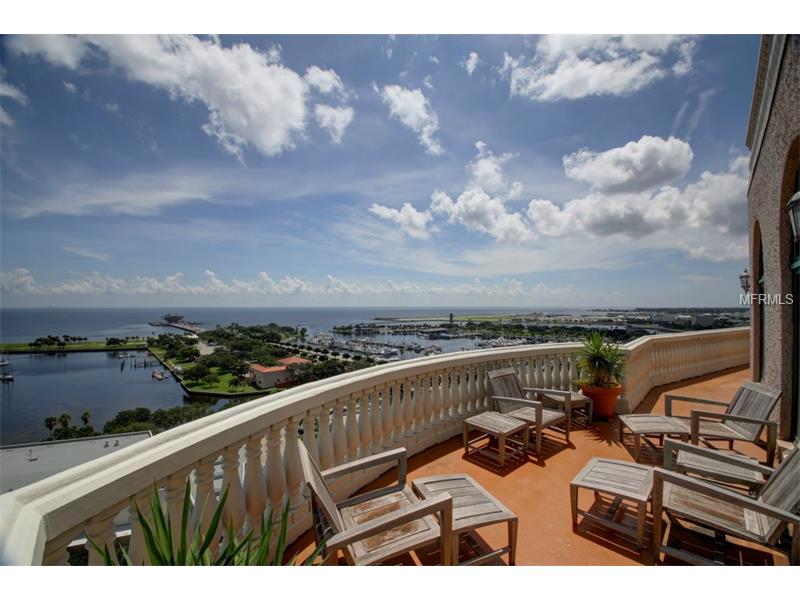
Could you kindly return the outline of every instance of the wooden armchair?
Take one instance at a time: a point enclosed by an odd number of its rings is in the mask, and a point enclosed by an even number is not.
[[[788,552],[791,565],[800,565],[800,456],[800,452],[796,447],[770,476],[753,498],[705,480],[695,478],[658,467],[654,469],[653,493],[652,498],[654,560],[658,559],[661,552],[693,564],[721,564],[721,557],[714,561],[662,542],[662,515],[667,515],[671,522],[678,520],[697,524],[714,531],[717,538],[724,540],[725,534]],[[791,528],[791,541],[783,546],[782,534]],[[724,460],[730,462],[737,457],[727,456]]]
[[[547,409],[541,401],[527,399],[526,391],[542,391],[537,388],[523,388],[514,369],[509,368],[491,371],[488,374],[493,393],[491,399],[494,410],[525,422],[535,429],[535,448],[537,455],[541,453],[543,430],[564,423],[566,443],[570,445],[570,434],[572,405],[570,396],[563,396],[564,410]]]
[[[771,466],[774,462],[777,443],[777,422],[769,419],[782,394],[762,384],[747,381],[743,383],[730,403],[726,403],[707,399],[669,394],[665,395],[665,414],[686,423],[691,432],[692,443],[696,444],[701,440],[721,440],[728,441],[731,450],[735,441],[743,441],[766,447],[766,463]],[[676,401],[725,407],[724,413],[700,410],[692,410],[689,417],[673,417],[672,412],[673,405]],[[766,445],[761,440],[762,434],[765,429],[767,434]]]
[[[352,565],[372,565],[438,541],[443,565],[454,564],[452,536],[453,498],[445,494],[421,501],[406,484],[407,456],[405,448],[399,448],[354,461],[323,471],[322,472],[302,441],[298,441],[302,468],[311,498],[315,535],[318,545],[323,545],[323,563],[329,565],[338,564],[338,551],[342,551],[347,562]],[[327,482],[342,475],[393,462],[397,464],[397,484],[351,497],[335,503]]]

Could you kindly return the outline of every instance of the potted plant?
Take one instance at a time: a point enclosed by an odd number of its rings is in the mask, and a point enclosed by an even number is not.
[[[625,361],[625,356],[617,344],[607,343],[599,331],[594,331],[585,337],[582,349],[578,357],[578,366],[580,377],[578,383],[583,394],[593,400],[593,411],[597,417],[609,419],[615,414],[616,402],[622,390],[619,380],[622,378]]]

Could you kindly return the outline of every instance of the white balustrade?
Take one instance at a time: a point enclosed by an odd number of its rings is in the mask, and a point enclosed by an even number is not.
[[[101,543],[111,544],[115,535],[114,518],[125,508],[131,515],[130,553],[137,565],[146,562],[141,529],[133,507],[136,503],[149,518],[149,496],[154,482],[161,482],[170,518],[179,522],[186,479],[193,472],[194,494],[191,523],[207,528],[222,490],[229,490],[223,520],[239,531],[255,526],[265,510],[273,509],[276,520],[288,499],[291,515],[287,542],[295,540],[308,526],[308,501],[302,494],[303,478],[297,443],[302,422],[304,443],[324,468],[404,444],[412,455],[459,433],[463,416],[486,409],[491,390],[486,374],[494,368],[514,367],[526,387],[574,388],[577,375],[576,357],[582,346],[576,342],[469,351],[397,362],[348,373],[293,388],[228,409],[168,431],[107,456],[0,496],[0,564],[65,564],[68,544],[85,532]],[[733,329],[646,336],[621,347],[628,357],[618,412],[631,412],[653,387],[748,363],[749,330]],[[347,477],[347,490],[357,490],[378,475],[374,469]],[[214,489],[214,471],[221,455],[222,489]],[[91,548],[88,559],[98,565],[103,558]]]

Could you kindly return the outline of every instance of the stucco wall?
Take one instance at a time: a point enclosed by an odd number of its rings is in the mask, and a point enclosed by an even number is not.
[[[800,36],[788,36],[771,112],[748,193],[748,211],[750,238],[750,262],[754,285],[758,268],[758,236],[753,235],[758,221],[763,247],[765,284],[763,292],[769,294],[792,294],[792,285],[790,269],[790,227],[786,211],[797,167],[800,142]],[[767,305],[764,311],[765,324],[758,323],[758,310],[755,305],[751,310],[751,363],[754,373],[758,373],[760,327],[765,326],[765,343],[762,382],[783,391],[780,409],[780,436],[785,439],[790,436],[792,424],[792,398],[795,393],[792,371],[793,351],[793,306]]]

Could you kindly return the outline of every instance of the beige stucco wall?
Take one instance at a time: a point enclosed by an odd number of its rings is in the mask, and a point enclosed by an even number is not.
[[[750,268],[754,283],[758,272],[758,247],[757,222],[763,247],[765,282],[764,290],[752,290],[769,294],[792,294],[792,285],[790,269],[790,227],[785,208],[792,191],[794,174],[797,168],[800,143],[800,36],[788,36],[771,112],[748,193],[748,211],[750,238]],[[792,424],[792,399],[795,394],[792,369],[793,359],[793,306],[767,305],[764,311],[764,324],[758,322],[758,310],[755,305],[751,310],[751,362],[755,379],[760,375],[764,383],[783,392],[780,410],[780,436],[786,440],[790,435]],[[765,327],[765,344],[763,372],[758,364],[760,331],[761,326]]]

